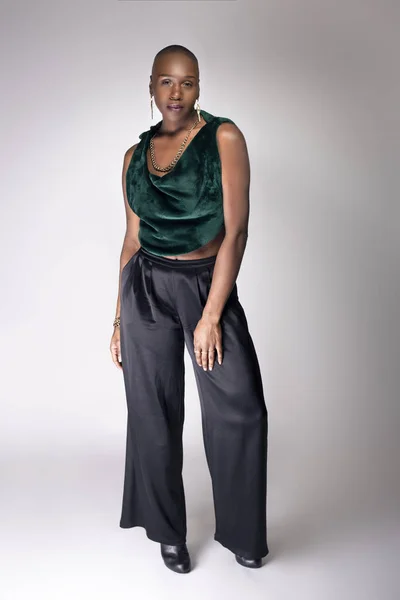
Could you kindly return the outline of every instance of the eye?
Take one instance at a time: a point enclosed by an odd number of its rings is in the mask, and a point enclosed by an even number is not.
[[[187,83],[189,87],[193,87],[193,84],[190,82],[185,82],[186,85]]]
[[[167,79],[168,80],[162,80],[161,82],[162,86],[164,83],[171,81]]]

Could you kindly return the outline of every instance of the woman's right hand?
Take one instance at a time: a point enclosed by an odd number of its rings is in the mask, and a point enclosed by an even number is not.
[[[122,370],[121,350],[120,339],[120,328],[115,326],[114,332],[111,339],[110,348],[112,359],[114,363],[118,369]]]

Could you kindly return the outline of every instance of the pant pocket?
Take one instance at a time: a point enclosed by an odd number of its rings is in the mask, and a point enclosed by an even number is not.
[[[135,258],[139,252],[140,251],[140,247],[130,258],[126,264],[124,266],[121,272],[121,276],[128,268],[132,263]]]

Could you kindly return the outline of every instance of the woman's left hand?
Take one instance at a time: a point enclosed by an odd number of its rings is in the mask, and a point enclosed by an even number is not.
[[[198,323],[194,331],[194,353],[197,364],[205,370],[212,370],[215,358],[215,350],[217,351],[218,363],[222,365],[222,334],[220,322],[212,319],[206,316],[203,316]]]

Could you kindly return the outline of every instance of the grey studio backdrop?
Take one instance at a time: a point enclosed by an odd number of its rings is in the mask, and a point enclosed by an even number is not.
[[[398,58],[399,4],[392,2],[285,0],[146,2],[125,1],[13,2],[1,1],[2,92],[1,97],[1,248],[2,318],[1,333],[1,600],[137,598],[230,598],[395,600],[400,593],[396,562],[400,550],[399,499],[399,347]],[[122,492],[126,413],[122,374],[113,365],[108,351],[116,302],[119,258],[125,227],[121,180],[123,154],[151,124],[148,81],[155,52],[172,42],[186,45],[199,57],[202,109],[234,120],[246,136],[251,163],[250,225],[248,243],[238,281],[239,294],[259,356],[269,416],[268,510],[269,564],[253,572],[236,564],[231,553],[212,540],[214,526],[211,487],[202,444],[199,402],[191,362],[186,352],[185,484],[188,516],[188,544],[197,566],[190,575],[180,578],[163,567],[158,548],[141,529],[121,530],[118,525]],[[162,117],[156,109],[153,124]]]

